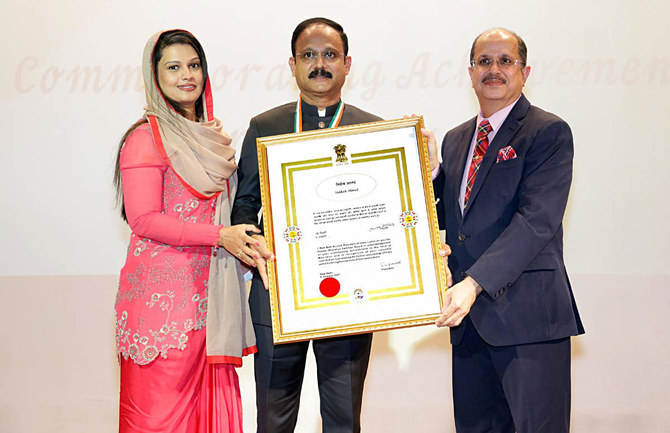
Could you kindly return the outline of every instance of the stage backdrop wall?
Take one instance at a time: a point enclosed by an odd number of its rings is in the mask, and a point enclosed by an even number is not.
[[[670,150],[665,129],[670,78],[667,20],[670,6],[663,1],[569,1],[548,3],[519,0],[504,2],[397,1],[271,2],[81,0],[4,2],[0,20],[5,52],[0,70],[1,191],[0,330],[0,432],[114,432],[117,420],[118,370],[114,349],[114,297],[129,233],[113,206],[112,169],[118,141],[127,127],[141,116],[144,98],[139,67],[142,49],[149,36],[159,29],[179,27],[191,30],[202,41],[209,60],[216,113],[239,146],[251,116],[279,104],[297,99],[297,91],[287,65],[292,30],[304,17],[327,16],[341,22],[349,36],[353,66],[343,93],[345,101],[389,119],[412,113],[422,114],[438,136],[478,113],[466,70],[470,45],[477,33],[496,25],[512,28],[527,40],[532,70],[525,91],[531,102],[566,119],[576,137],[574,181],[565,222],[565,257],[588,334],[573,340],[573,432],[664,432],[670,430],[667,316],[670,282],[667,246],[670,240],[668,195]],[[363,412],[363,427],[366,432],[454,431],[450,393],[450,347],[446,331],[428,327],[375,334]],[[309,362],[298,432],[320,431],[314,364]],[[255,430],[252,358],[239,371],[244,402],[246,431]]]

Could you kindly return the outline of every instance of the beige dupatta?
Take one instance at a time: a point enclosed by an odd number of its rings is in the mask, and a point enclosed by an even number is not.
[[[230,145],[232,139],[223,129],[220,121],[213,116],[213,106],[209,79],[206,75],[202,97],[203,117],[200,122],[191,121],[177,113],[166,101],[157,85],[152,67],[152,55],[158,39],[166,30],[153,35],[146,44],[143,55],[142,67],[147,105],[144,115],[149,121],[157,148],[178,176],[187,190],[197,197],[203,199],[217,197],[215,224],[230,226],[230,212],[237,184],[236,165],[234,161],[235,151]],[[222,247],[211,258],[208,288],[207,337],[207,358],[209,363],[227,363],[241,366],[241,356],[256,352],[255,339],[241,270],[239,261]]]

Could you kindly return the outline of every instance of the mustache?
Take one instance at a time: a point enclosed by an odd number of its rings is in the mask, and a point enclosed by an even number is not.
[[[328,78],[332,78],[332,74],[324,68],[322,66],[321,68],[317,68],[311,71],[309,75],[308,74],[308,79],[310,79],[321,76],[324,77]]]
[[[491,80],[497,80],[503,82],[501,83],[505,83],[507,82],[505,78],[501,75],[490,73],[491,74],[488,74],[482,79],[482,83],[485,83]]]

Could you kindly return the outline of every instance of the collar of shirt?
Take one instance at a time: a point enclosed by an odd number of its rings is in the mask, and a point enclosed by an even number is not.
[[[488,135],[489,143],[492,142],[497,132],[500,128],[519,99],[520,95],[513,103],[507,106],[496,112],[487,119],[492,127],[492,131]],[[470,154],[472,155],[474,148],[472,144],[476,142],[477,128],[476,126],[471,144],[471,149]],[[485,119],[480,111],[477,117],[477,126]],[[466,166],[469,167],[469,164]]]
[[[339,100],[336,104],[325,107],[325,113],[322,115],[320,114],[317,106],[309,104],[302,100],[301,105],[302,109],[302,113],[304,116],[319,117],[332,117],[335,113],[339,104]]]
[[[480,111],[477,117],[477,123],[470,144],[468,156],[466,159],[459,194],[459,205],[462,213],[464,208],[464,201],[465,191],[467,184],[467,179],[470,165],[471,165],[473,153],[476,145],[477,126],[485,119]],[[500,128],[519,99],[520,95],[513,103],[503,108],[492,115],[487,119],[492,127],[492,131],[488,135],[489,144],[490,142],[491,144],[497,132]]]
[[[330,124],[337,110],[339,103],[326,107],[325,110],[318,110],[318,107],[307,103],[303,100],[301,103],[302,111],[302,127],[304,131],[327,128]]]

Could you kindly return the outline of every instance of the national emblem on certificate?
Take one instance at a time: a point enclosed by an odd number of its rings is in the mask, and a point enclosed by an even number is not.
[[[422,117],[403,119],[356,125],[333,129],[259,138],[258,149],[265,235],[275,255],[275,261],[268,263],[274,342],[278,343],[344,335],[432,323],[439,314],[446,283],[444,263],[439,255],[440,241],[427,151],[421,135]]]

